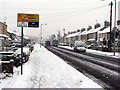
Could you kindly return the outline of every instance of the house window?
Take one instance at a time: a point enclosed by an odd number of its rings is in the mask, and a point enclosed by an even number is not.
[[[75,40],[78,40],[78,36],[77,37],[76,35]]]

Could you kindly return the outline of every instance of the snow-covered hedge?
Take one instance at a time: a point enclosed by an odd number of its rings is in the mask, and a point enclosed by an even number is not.
[[[23,47],[23,53],[27,54],[25,55],[30,55],[30,51],[28,47]],[[18,50],[16,50],[15,54],[21,54],[21,48],[18,48]]]

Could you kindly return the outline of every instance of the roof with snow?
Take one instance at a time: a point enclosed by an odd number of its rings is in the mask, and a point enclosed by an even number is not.
[[[85,32],[84,35],[86,35],[90,33],[91,32],[93,32],[93,29],[89,29],[91,30]]]
[[[101,28],[99,27],[95,29],[90,29],[89,31],[85,31],[80,34],[81,35],[86,35],[91,33],[95,33],[99,31]]]
[[[9,28],[7,26],[7,30],[9,33],[13,33],[13,31]]]
[[[80,34],[80,32],[75,33],[71,34],[70,34],[66,36],[66,38],[70,37],[74,37]]]
[[[107,28],[104,29],[104,30],[97,32],[101,34],[102,33],[109,33],[110,31],[110,27]]]
[[[84,34],[88,31],[83,31],[83,32],[78,35],[86,35]]]
[[[91,33],[95,33],[99,31],[101,28],[102,27],[99,27],[89,32],[89,35]]]
[[[7,26],[7,31],[10,33],[12,33],[18,36],[19,36],[19,33],[15,32],[14,32],[9,28]]]

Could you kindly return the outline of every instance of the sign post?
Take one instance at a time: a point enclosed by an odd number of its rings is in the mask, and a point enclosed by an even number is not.
[[[23,65],[22,67],[23,63],[23,27],[21,27],[21,76],[23,73]]]
[[[17,26],[20,27],[21,27],[21,76],[23,73],[23,27],[39,27],[39,15],[37,14],[28,14],[18,13],[18,17]]]

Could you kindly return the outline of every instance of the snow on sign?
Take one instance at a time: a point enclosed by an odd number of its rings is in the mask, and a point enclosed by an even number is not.
[[[17,26],[20,27],[39,27],[39,15],[37,14],[26,14],[18,13],[18,19]]]

